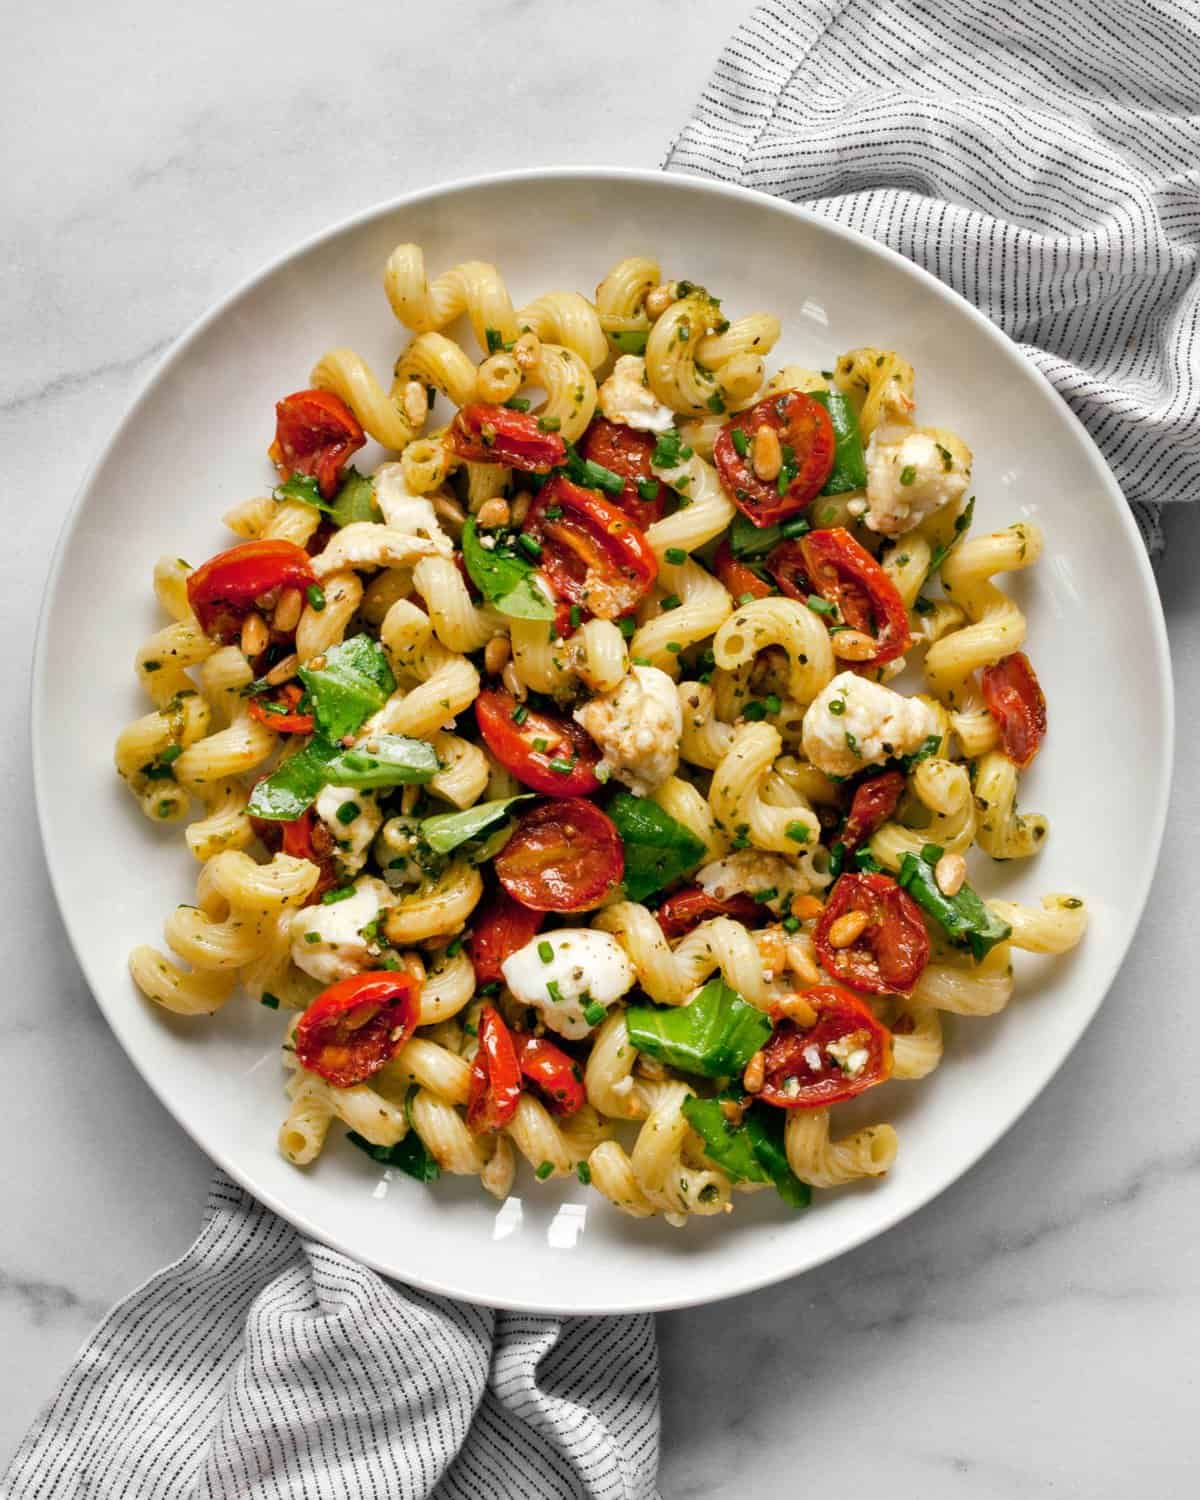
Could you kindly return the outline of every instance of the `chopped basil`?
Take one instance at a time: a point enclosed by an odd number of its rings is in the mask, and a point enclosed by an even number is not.
[[[773,1184],[784,1201],[797,1208],[808,1206],[812,1190],[791,1172],[783,1142],[783,1111],[753,1104],[738,1124],[725,1117],[721,1099],[704,1099],[691,1096],[683,1101],[682,1112],[704,1143],[705,1154],[733,1180]]]
[[[739,511],[735,516],[731,526],[729,538],[730,548],[734,556],[740,559],[760,558],[771,552],[783,538],[784,534],[780,526],[758,526],[748,517]]]
[[[329,649],[300,668],[299,673],[311,700],[312,710],[318,728],[330,739],[335,741],[355,733],[368,718],[380,709],[396,685],[382,645],[368,635],[360,634]]]
[[[810,396],[828,410],[835,435],[835,454],[833,466],[821,492],[825,495],[834,495],[865,488],[867,481],[864,451],[857,416],[853,406],[843,393],[833,390],[809,392]]]
[[[628,1006],[625,1019],[632,1046],[681,1071],[712,1077],[739,1075],[756,1051],[763,1047],[773,1031],[770,1017],[745,1001],[719,977],[710,980],[687,1006],[676,1007]]]
[[[969,884],[963,884],[953,897],[946,896],[937,884],[935,868],[944,851],[938,845],[925,845],[919,856],[905,852],[897,879],[923,910],[940,924],[952,942],[969,948],[976,962],[980,962],[995,945],[1011,936],[1012,928],[993,913]]]
[[[704,845],[690,830],[671,817],[652,800],[619,792],[608,805],[607,812],[615,825],[624,847],[625,864],[624,885],[628,900],[639,901],[667,885],[698,865],[704,857]]]
[[[683,442],[681,434],[675,429],[670,429],[658,436],[651,460],[653,467],[667,469],[676,468],[692,456],[694,450]]]
[[[609,331],[608,337],[613,346],[621,353],[627,354],[644,355],[647,344],[649,330],[640,329]]]
[[[491,832],[506,821],[510,809],[517,803],[532,799],[532,793],[481,803],[460,812],[440,814],[424,819],[419,827],[422,841],[437,853],[444,855],[482,834]]]

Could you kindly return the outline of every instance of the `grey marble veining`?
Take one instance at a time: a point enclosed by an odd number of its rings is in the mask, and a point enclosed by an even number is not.
[[[0,127],[19,146],[0,232],[10,294],[0,309],[0,411],[9,523],[0,600],[6,716],[1,767],[7,847],[1,908],[7,972],[0,1039],[9,1115],[0,1142],[0,1463],[105,1307],[186,1247],[199,1223],[209,1165],[138,1079],[100,1018],[67,948],[37,844],[23,715],[33,623],[55,535],[81,476],[155,356],[230,285],[319,226],[407,188],[480,171],[555,161],[653,165],[683,120],[725,35],[750,7],[747,0],[586,4],[579,0],[356,7],[329,47],[327,7],[303,0],[166,8],[135,0],[92,6],[11,7],[0,21]],[[904,1226],[801,1279],[731,1302],[662,1317],[665,1496],[771,1495],[837,1488],[931,1500],[1195,1495],[1200,1471],[1195,1343],[1200,1326],[1200,1040],[1191,931],[1200,804],[1190,753],[1200,687],[1200,509],[1170,518],[1171,551],[1161,573],[1180,699],[1181,754],[1164,858],[1140,935],[1098,1020],[1040,1101],[972,1173]],[[1099,810],[1125,839],[1119,808]]]

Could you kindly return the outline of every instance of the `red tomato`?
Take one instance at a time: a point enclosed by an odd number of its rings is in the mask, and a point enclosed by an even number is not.
[[[525,706],[525,714],[520,714],[516,698],[501,688],[488,688],[480,692],[475,703],[476,722],[489,749],[522,783],[545,795],[563,797],[585,796],[597,790],[600,783],[594,772],[602,755],[588,734],[571,719]],[[521,718],[520,724],[514,720],[514,712]]]
[[[522,1090],[520,1069],[512,1035],[497,1010],[492,1005],[485,1005],[480,1012],[478,1023],[478,1049],[472,1064],[467,1119],[468,1128],[476,1133],[501,1130],[514,1117]]]
[[[562,1117],[576,1113],[587,1102],[582,1073],[578,1064],[558,1046],[546,1039],[519,1034],[516,1039],[517,1053],[521,1072],[525,1079],[537,1086],[551,1114]]]
[[[987,708],[1000,727],[1001,743],[1005,755],[1020,768],[1026,768],[1037,754],[1047,729],[1046,700],[1030,661],[1024,653],[1017,651],[984,670],[981,675],[982,691]]]
[[[658,907],[656,915],[665,936],[672,941],[684,936],[703,922],[719,915],[727,915],[751,926],[757,926],[772,918],[769,909],[746,894],[738,894],[722,901],[697,886],[684,886],[671,895]]]
[[[249,712],[251,716],[277,733],[286,734],[312,734],[314,727],[313,715],[296,711],[304,692],[298,684],[290,682],[282,687],[274,698],[258,697],[250,699]]]
[[[891,770],[863,781],[855,789],[848,817],[839,838],[849,852],[854,850],[877,830],[894,812],[905,787],[905,776],[898,770]]]
[[[296,1054],[302,1065],[336,1087],[344,1088],[359,1084],[380,1070],[414,1032],[419,1016],[419,984],[405,972],[378,971],[353,974],[330,986],[309,1005],[297,1025],[294,1038]]]
[[[902,655],[911,643],[907,612],[897,588],[874,557],[842,527],[810,532],[797,543],[814,592],[839,607],[840,621],[875,638],[878,646],[877,654],[855,666],[877,666]]]
[[[595,416],[579,444],[583,457],[621,476],[626,482],[617,503],[642,532],[661,518],[667,493],[664,486],[653,477],[650,461],[656,445],[656,435],[612,422],[602,416]],[[640,485],[646,486],[647,499],[642,496]]]
[[[255,599],[279,587],[294,586],[303,590],[316,582],[308,554],[295,544],[282,540],[260,540],[239,544],[207,560],[187,578],[188,601],[202,628],[209,636],[224,644],[234,643],[239,637],[242,621],[254,606]]]
[[[828,410],[807,394],[792,391],[770,396],[732,418],[721,430],[714,445],[714,460],[724,487],[732,500],[756,526],[766,527],[804,509],[823,487],[834,465],[836,440]],[[763,481],[753,469],[752,454],[755,434],[764,424],[777,432],[787,463],[790,448],[793,474],[789,482],[782,471],[783,491],[778,480]],[[747,455],[740,455],[732,437],[735,430],[744,434]]]
[[[331,500],[340,486],[340,468],[366,441],[363,429],[352,411],[341,398],[331,392],[313,389],[293,393],[276,404],[276,436],[268,452],[283,481],[298,473],[315,477],[323,497]]]
[[[472,931],[466,943],[474,966],[477,985],[503,981],[502,964],[510,956],[528,943],[540,929],[544,920],[544,913],[524,906],[500,888],[476,911],[471,920]]]
[[[778,587],[787,597],[803,601],[815,591],[808,574],[807,567],[798,541],[793,540],[782,543],[773,549],[766,559],[764,565],[775,581]]]
[[[817,1011],[816,1023],[803,1029],[786,1019],[778,1023],[765,1048],[765,1081],[758,1098],[784,1108],[816,1108],[846,1100],[887,1079],[892,1070],[892,1043],[890,1031],[877,1020],[868,1005],[858,997],[832,984],[805,989],[804,997]],[[829,1045],[849,1042],[855,1050],[864,1049],[868,1055],[861,1069],[856,1066],[853,1074],[827,1050]]]
[[[595,909],[624,875],[623,847],[614,824],[598,807],[582,798],[569,798],[543,803],[521,816],[515,831],[495,860],[496,875],[512,897],[535,910],[574,912]]]
[[[598,618],[615,619],[629,612],[652,586],[658,570],[657,558],[645,536],[621,508],[596,491],[579,486],[557,474],[542,488],[528,514],[523,531],[541,544],[540,566],[559,598],[580,606]]]
[[[271,852],[283,852],[297,858],[306,859],[318,866],[321,875],[308,900],[313,900],[339,883],[335,863],[336,844],[327,826],[315,817],[313,810],[309,807],[297,820],[285,821],[250,817],[250,822],[256,835]]]
[[[506,465],[529,473],[546,474],[552,468],[565,463],[566,444],[559,434],[541,430],[537,417],[498,405],[470,404],[462,408],[456,415],[448,433],[450,447],[461,458],[472,461]]]
[[[713,556],[713,569],[719,580],[732,596],[735,602],[740,602],[747,593],[756,599],[770,596],[773,592],[771,585],[758,576],[752,567],[734,557],[728,541],[723,541]]]
[[[827,972],[859,992],[909,994],[929,959],[930,945],[927,930],[916,902],[888,875],[872,872],[843,874],[837,881],[815,928],[814,941],[819,961]],[[839,917],[855,911],[865,912],[870,920],[860,936],[846,948],[834,948],[828,939],[831,927]]]

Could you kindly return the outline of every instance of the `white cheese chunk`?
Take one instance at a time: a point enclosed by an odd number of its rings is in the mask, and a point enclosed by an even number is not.
[[[702,889],[720,901],[739,894],[756,895],[770,891],[774,893],[764,905],[776,914],[789,909],[793,895],[807,893],[813,888],[803,869],[798,868],[781,855],[753,849],[737,851],[704,865],[696,874],[695,879]]]
[[[892,423],[875,429],[866,448],[867,486],[865,524],[874,532],[894,536],[910,531],[943,506],[961,499],[970,481],[972,454],[953,433]]]
[[[337,847],[337,861],[340,873],[347,877],[357,874],[365,864],[371,843],[382,822],[382,813],[373,792],[355,788],[326,786],[319,793],[314,806],[316,814],[328,829]]]
[[[910,698],[848,670],[837,675],[811,703],[804,716],[802,738],[804,753],[812,764],[829,775],[848,776],[868,765],[915,752],[931,734],[938,732],[938,718],[932,706],[916,698]]]
[[[402,466],[398,461],[381,465],[373,475],[376,501],[388,526],[398,531],[424,537],[437,544],[437,550],[448,557],[453,555],[453,543],[441,527],[429,497],[411,494],[405,481]]]
[[[674,426],[675,414],[671,409],[658,401],[645,381],[645,360],[638,355],[624,355],[617,359],[612,373],[599,387],[598,398],[601,411],[609,420],[638,430],[658,433],[666,432]]]
[[[627,785],[636,795],[647,796],[675,772],[679,757],[679,743],[682,730],[682,713],[676,686],[664,672],[654,667],[634,666],[614,691],[598,696],[575,711],[574,718],[599,745],[607,772]]]
[[[635,971],[623,948],[611,934],[584,928],[563,928],[540,935],[506,959],[501,967],[507,986],[518,1000],[539,1010],[546,1027],[571,1040],[588,1035],[601,1018],[590,1022],[585,1012],[590,1002],[607,1008],[634,986]],[[541,955],[549,951],[549,962]]]
[[[379,955],[379,944],[361,931],[377,920],[394,898],[386,884],[372,877],[361,877],[355,884],[354,896],[328,904],[320,903],[297,910],[290,922],[291,953],[296,965],[314,978],[326,985],[376,965]]]

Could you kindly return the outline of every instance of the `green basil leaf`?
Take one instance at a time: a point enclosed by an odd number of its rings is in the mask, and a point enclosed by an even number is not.
[[[935,867],[943,852],[940,846],[925,845],[919,856],[906,852],[901,863],[898,881],[924,911],[941,925],[952,942],[969,948],[975,961],[980,962],[995,945],[1011,936],[1012,928],[993,913],[969,884],[964,884],[953,897],[946,897],[936,881]]]
[[[316,478],[305,474],[295,473],[287,480],[275,487],[274,497],[279,500],[295,500],[309,505],[326,514],[331,511],[331,506],[322,495]]]
[[[437,773],[441,766],[433,746],[424,741],[397,735],[381,734],[371,737],[366,743],[334,754],[325,767],[325,779],[331,785],[361,788],[369,788],[428,783]]]
[[[606,811],[616,826],[624,846],[625,866],[624,885],[627,898],[637,902],[667,885],[703,861],[705,847],[693,833],[670,816],[653,801],[621,792],[609,802]]]
[[[744,1125],[733,1125],[722,1113],[720,1100],[690,1096],[683,1101],[682,1113],[703,1141],[706,1155],[734,1181],[768,1182],[769,1176],[756,1157],[749,1134]]]
[[[682,1071],[713,1077],[740,1075],[751,1058],[768,1040],[773,1030],[770,1017],[747,1003],[719,977],[709,981],[688,1005],[677,1007],[629,1006],[626,1012],[626,1023],[631,1045]]]
[[[440,854],[447,854],[461,845],[491,831],[506,820],[508,811],[514,804],[532,799],[532,794],[523,794],[509,798],[500,799],[478,804],[461,812],[436,815],[423,820],[420,829],[421,837],[428,846]]]
[[[806,1208],[811,1200],[811,1188],[793,1174],[787,1159],[784,1143],[785,1111],[771,1107],[754,1105],[747,1114],[744,1123],[755,1157],[783,1200],[794,1208]]]
[[[729,536],[730,547],[734,556],[740,559],[752,559],[764,557],[785,539],[779,525],[759,527],[739,510],[732,523]]]
[[[866,488],[867,480],[864,450],[856,412],[848,398],[840,390],[809,391],[812,398],[826,407],[830,415],[835,437],[835,454],[833,466],[821,492],[825,495],[834,495]]]
[[[478,536],[475,518],[471,516],[464,527],[462,538],[462,554],[469,575],[486,600],[503,613],[514,618],[537,620],[553,620],[556,607],[533,581],[533,565],[511,549],[498,544],[490,550],[483,547]]]
[[[342,485],[328,512],[334,524],[340,527],[356,522],[378,522],[382,520],[382,514],[375,498],[373,478],[360,474],[353,466],[345,474]]]
[[[380,709],[396,685],[382,646],[370,636],[361,634],[325,651],[323,665],[317,668],[310,663],[300,668],[299,674],[309,694],[316,723],[329,739],[336,741],[355,733],[368,718]]]
[[[399,1142],[391,1146],[374,1145],[356,1132],[347,1132],[347,1139],[377,1162],[384,1165],[397,1167],[416,1180],[427,1183],[437,1180],[440,1176],[440,1168],[420,1137],[415,1130],[410,1129],[407,1135]]]
[[[273,821],[292,821],[300,817],[313,802],[326,782],[326,768],[336,752],[328,740],[315,734],[307,745],[284,761],[277,769],[254,787],[247,809],[252,816]]]

